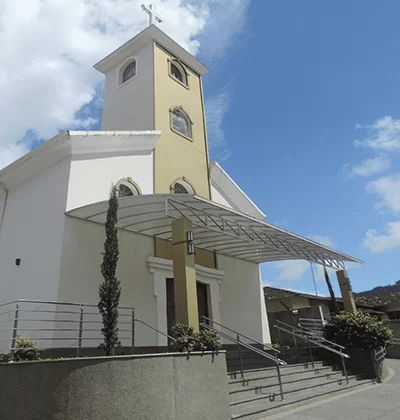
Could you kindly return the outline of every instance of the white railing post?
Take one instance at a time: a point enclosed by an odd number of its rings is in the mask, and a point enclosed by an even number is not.
[[[84,305],[80,305],[80,311],[79,330],[78,343],[77,356],[79,357],[81,356],[82,344],[83,326],[84,309]]]
[[[18,326],[19,310],[19,301],[17,301],[16,304],[14,318],[13,328],[12,333],[12,337],[10,349],[10,362],[13,362],[15,354],[17,337]]]

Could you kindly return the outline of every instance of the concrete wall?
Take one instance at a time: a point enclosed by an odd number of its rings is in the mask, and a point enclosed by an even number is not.
[[[58,282],[57,282],[61,257],[62,239],[64,227],[64,214],[67,196],[67,189],[70,166],[70,159],[65,159],[38,176],[32,178],[27,182],[14,190],[9,191],[3,222],[0,233],[0,265],[1,269],[0,282],[0,302],[7,302],[18,298],[48,300],[54,300],[57,296]],[[15,263],[16,258],[22,259],[19,267]]]
[[[259,265],[241,260],[221,255],[217,255],[217,267],[225,273],[224,281],[221,283],[220,292],[221,323],[228,327],[250,336],[264,343],[271,343],[264,298],[259,269]]]
[[[221,204],[229,208],[233,209],[233,207],[224,197],[222,193],[218,191],[218,190],[215,186],[211,185],[211,197],[212,201],[217,202],[215,203]]]
[[[111,419],[150,420],[158,419],[169,420],[227,420],[231,418],[230,413],[225,356],[222,352],[219,356],[193,354],[189,357],[181,354],[69,360],[7,364],[0,365],[0,408],[1,418],[5,420],[84,420],[107,420]]]
[[[68,195],[67,210],[108,199],[110,190],[112,184],[116,184],[120,179],[130,177],[137,184],[140,189],[142,194],[153,194],[153,153],[139,155],[123,156],[77,160],[73,160],[71,164],[71,171],[68,190]]]
[[[119,63],[117,67],[109,71],[106,76],[104,91],[104,102],[102,118],[102,130],[152,130],[154,127],[154,84],[153,45],[150,43],[133,55],[137,60],[137,76],[127,82],[123,85],[119,87],[118,78],[119,69],[124,63]]]
[[[67,217],[65,223],[65,230],[62,259],[60,270],[60,282],[57,300],[67,302],[81,302],[91,304],[98,304],[98,288],[103,279],[100,269],[104,247],[105,235],[104,226]],[[154,245],[153,238],[125,231],[119,231],[119,247],[120,253],[117,270],[117,276],[121,283],[122,291],[120,305],[134,307],[136,312],[136,316],[153,326],[157,326],[156,317],[156,299],[154,295],[153,281],[152,276],[147,266],[147,257],[154,255]],[[138,324],[136,330],[136,346],[150,346],[157,345],[157,336],[155,332]],[[122,345],[130,345],[129,341],[123,341]]]

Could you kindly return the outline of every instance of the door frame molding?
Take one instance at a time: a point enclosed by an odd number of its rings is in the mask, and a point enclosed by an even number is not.
[[[147,260],[148,267],[152,275],[153,285],[153,294],[156,299],[156,313],[157,324],[156,328],[163,333],[167,334],[167,310],[166,287],[166,278],[173,278],[173,261],[150,256]],[[210,298],[209,307],[210,317],[220,324],[220,287],[224,277],[224,271],[201,266],[195,264],[196,274],[196,280],[209,285]],[[164,347],[168,345],[167,338],[157,333],[157,345]]]

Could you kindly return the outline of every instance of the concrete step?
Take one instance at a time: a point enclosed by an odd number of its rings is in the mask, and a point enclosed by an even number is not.
[[[292,384],[299,384],[299,386],[307,381],[322,379],[330,380],[334,378],[341,378],[343,374],[341,371],[333,371],[328,366],[321,369],[311,370],[305,372],[301,370],[285,374],[281,374],[282,383],[285,391],[287,389],[287,385]],[[229,391],[230,395],[238,394],[245,395],[243,394],[255,393],[255,389],[260,390],[258,389],[267,390],[276,387],[278,383],[278,379],[277,375],[271,376],[254,377],[255,378],[238,381],[229,382]]]
[[[242,354],[242,362],[243,368],[247,370],[252,369],[267,367],[274,367],[274,361],[267,359],[260,355],[254,353],[248,355],[244,358]],[[291,354],[287,356],[282,355],[279,357],[290,365],[310,362],[311,359],[309,354]],[[228,372],[236,371],[240,369],[240,365],[238,356],[237,355],[230,355],[230,357],[227,361],[227,366]],[[321,361],[322,357],[318,354],[317,354],[312,358],[316,361]]]
[[[271,362],[259,361],[258,359],[253,361],[246,362],[242,365],[244,370],[253,370],[267,368],[275,368],[275,364]],[[229,373],[236,372],[240,371],[240,363],[231,363],[227,362],[227,369]],[[309,357],[308,359],[304,358],[305,359],[298,359],[288,363],[289,366],[301,364],[304,365],[307,363],[311,365]],[[318,358],[315,362],[322,362]]]
[[[269,367],[250,369],[244,369],[244,377],[247,379],[257,378],[263,376],[277,376],[277,371],[275,366],[271,366],[273,367]],[[312,369],[312,364],[308,361],[305,363],[300,363],[280,366],[281,375],[307,371]],[[242,380],[240,371],[236,370],[229,373],[229,382],[238,381],[238,382]],[[316,369],[321,369],[323,368],[332,369],[331,366],[324,366],[322,361],[315,361],[314,365]],[[236,374],[236,378],[234,377]]]
[[[275,400],[271,402],[269,396],[270,390],[264,394],[259,395],[247,401],[243,400],[241,402],[231,405],[233,420],[242,418],[250,420],[262,419],[267,416],[282,412],[314,401],[323,400],[329,397],[371,385],[375,381],[369,380],[358,380],[352,375],[348,385],[344,377],[341,385],[335,380],[327,380],[314,382],[307,386],[299,387],[299,384],[293,385],[287,385],[284,388],[284,401],[280,401],[280,396],[276,395]],[[276,388],[278,393],[280,390]]]
[[[300,391],[326,385],[330,383],[335,383],[346,381],[341,371],[337,372],[330,372],[329,378],[326,374],[317,375],[313,372],[308,372],[307,374],[299,375],[294,379],[285,381],[282,382],[284,395],[286,395]],[[279,384],[277,378],[276,378],[267,384],[260,384],[258,387],[254,386],[244,387],[240,390],[234,389],[230,393],[231,405],[238,405],[264,399],[268,399],[271,394],[279,395],[280,391]],[[350,377],[353,379],[356,377]]]

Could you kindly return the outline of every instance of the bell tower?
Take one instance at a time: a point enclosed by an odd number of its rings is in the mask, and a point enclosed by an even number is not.
[[[94,68],[105,75],[104,101],[102,120],[102,130],[160,130],[162,134],[154,152],[153,172],[154,180],[154,193],[194,193],[207,199],[211,199],[208,169],[209,160],[205,121],[205,115],[202,85],[202,77],[208,70],[203,64],[152,23],[143,31],[95,65]],[[152,7],[142,7],[149,14],[151,22],[160,22],[161,18],[157,15]]]

